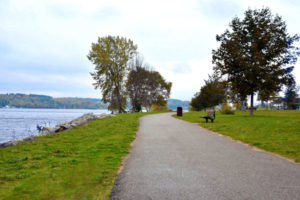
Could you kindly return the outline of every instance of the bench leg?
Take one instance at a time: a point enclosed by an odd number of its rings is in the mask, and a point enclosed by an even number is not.
[[[204,118],[206,119],[206,123],[208,123],[208,118]]]
[[[214,119],[211,119],[211,123],[213,123]]]

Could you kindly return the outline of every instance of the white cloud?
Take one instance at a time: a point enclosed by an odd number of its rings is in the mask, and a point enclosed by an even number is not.
[[[35,73],[29,72],[31,73],[17,71],[19,72],[13,72],[4,70],[0,70],[0,77],[1,81],[4,81],[8,83],[14,83],[18,82],[24,84],[29,83],[40,84],[38,83],[46,84],[50,84],[48,85],[54,84],[61,85],[62,87],[66,86],[70,86],[75,85],[73,86],[90,87],[92,84],[92,80],[90,76],[88,74],[86,75],[79,74],[75,75],[52,74],[40,73],[42,72]]]

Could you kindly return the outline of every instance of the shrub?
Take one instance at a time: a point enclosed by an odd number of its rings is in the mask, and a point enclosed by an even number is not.
[[[220,113],[222,114],[231,115],[235,114],[235,111],[227,104],[223,105],[223,107],[224,108],[220,109]]]
[[[169,109],[166,103],[166,105],[159,105],[155,104],[153,105],[152,106],[150,111],[153,112],[158,112],[173,111]]]

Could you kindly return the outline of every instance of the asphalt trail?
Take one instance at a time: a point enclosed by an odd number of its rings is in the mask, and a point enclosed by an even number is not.
[[[130,154],[124,163],[124,168],[118,176],[111,195],[111,200],[183,200],[187,199],[196,200],[289,200],[300,200],[300,165],[274,155],[260,151],[254,151],[252,147],[234,141],[226,137],[220,136],[198,126],[198,125],[173,118],[169,112],[165,114],[149,115],[141,118],[136,140],[133,144]]]

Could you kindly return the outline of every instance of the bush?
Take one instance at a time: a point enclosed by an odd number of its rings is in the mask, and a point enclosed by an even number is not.
[[[227,104],[222,106],[224,107],[221,109],[220,110],[221,115],[222,114],[231,115],[235,114],[235,111]]]
[[[169,109],[167,105],[168,104],[163,105],[159,105],[155,104],[153,105],[152,106],[150,112],[160,112],[173,111]]]

